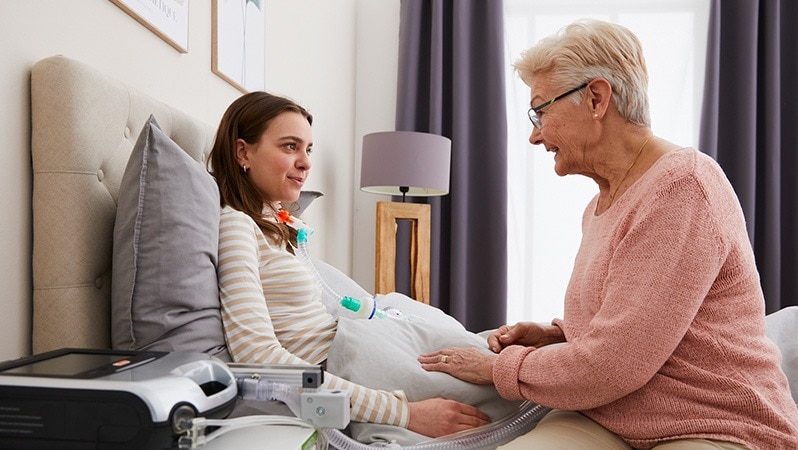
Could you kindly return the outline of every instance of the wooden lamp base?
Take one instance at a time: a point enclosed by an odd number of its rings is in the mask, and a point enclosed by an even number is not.
[[[397,220],[409,220],[411,224],[410,263],[411,288],[410,297],[429,305],[430,297],[430,226],[431,208],[429,204],[386,202],[377,202],[376,209],[376,244],[375,267],[375,294],[383,294],[396,291],[396,248]]]

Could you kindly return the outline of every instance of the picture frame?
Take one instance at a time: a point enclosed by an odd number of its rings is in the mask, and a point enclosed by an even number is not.
[[[181,53],[188,53],[189,0],[110,0],[116,5],[167,43]]]
[[[265,60],[265,15],[263,9],[263,0],[212,0],[212,72],[220,77],[244,93],[264,90]]]

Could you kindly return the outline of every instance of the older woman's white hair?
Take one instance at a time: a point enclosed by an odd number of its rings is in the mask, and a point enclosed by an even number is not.
[[[546,38],[523,53],[520,59],[515,62],[514,66],[523,82],[531,87],[534,77],[545,75],[549,82],[564,89],[598,78],[607,79],[613,90],[612,99],[622,117],[631,122],[650,127],[650,120],[648,96],[648,75],[641,44],[636,36],[625,27],[612,23],[595,20],[581,20],[564,27],[556,34]],[[569,101],[578,102],[580,97],[574,97]]]

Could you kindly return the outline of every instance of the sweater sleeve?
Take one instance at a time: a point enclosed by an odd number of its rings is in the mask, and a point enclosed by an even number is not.
[[[526,398],[551,407],[575,410],[589,409],[609,403],[639,389],[649,381],[672,355],[689,328],[720,269],[726,251],[703,189],[694,176],[684,176],[662,187],[619,216],[615,224],[602,223],[591,229],[591,221],[610,220],[602,216],[593,219],[591,210],[587,212],[582,242],[566,296],[566,344],[538,350],[517,346],[508,347],[500,354],[493,371],[496,386],[502,396],[513,399]],[[577,324],[571,328],[569,313]]]
[[[242,215],[223,214],[220,229],[218,272],[223,325],[228,347],[234,361],[261,364],[283,364],[306,365],[310,363],[294,355],[282,346],[276,335],[273,322],[265,298],[260,278],[260,258],[265,257],[262,253],[272,252],[259,242],[255,224]],[[351,395],[351,413],[354,421],[388,424],[406,427],[409,421],[407,399],[402,391],[386,391],[370,389],[350,382],[327,372],[323,388],[349,391]]]

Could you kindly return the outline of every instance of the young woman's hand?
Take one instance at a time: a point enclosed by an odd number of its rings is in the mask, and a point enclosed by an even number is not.
[[[509,345],[519,345],[539,347],[551,344],[565,341],[565,338],[560,328],[554,325],[549,325],[532,322],[519,322],[514,325],[503,325],[489,335],[487,340],[489,348],[493,351],[497,353]]]
[[[434,398],[415,402],[409,402],[409,420],[408,429],[417,433],[430,437],[435,438],[470,429],[490,423],[491,418],[475,407],[452,400],[440,398]]]

